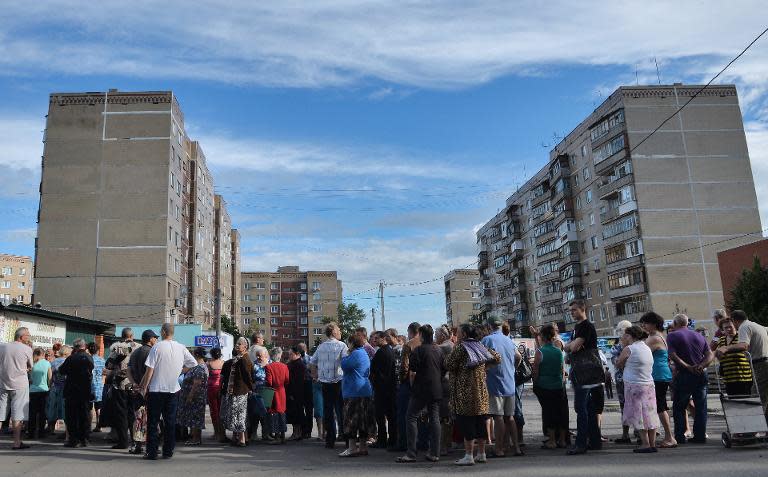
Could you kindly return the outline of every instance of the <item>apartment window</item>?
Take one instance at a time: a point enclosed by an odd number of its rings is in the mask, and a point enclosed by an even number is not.
[[[576,199],[576,209],[579,210],[581,209],[581,198],[579,195]]]
[[[586,290],[586,297],[587,299],[591,299],[592,297],[592,289],[591,287],[587,287]]]
[[[586,157],[587,155],[587,147],[586,145],[582,145],[581,148],[581,157]]]
[[[602,282],[601,280],[598,284],[598,296],[602,297],[603,295],[604,297],[604,291]]]
[[[279,301],[279,294],[271,294],[270,297],[270,301]]]
[[[312,306],[312,310],[313,312],[317,312],[321,311],[322,307],[321,304],[313,304]]]
[[[600,258],[598,257],[594,259],[593,263],[593,267],[595,271],[599,271],[601,263],[600,262]]]
[[[270,320],[271,325],[278,325],[279,321],[280,320],[276,317],[272,317]]]
[[[13,268],[11,267],[3,267],[2,270],[2,274],[5,275],[12,275],[13,271]]]
[[[474,303],[473,306],[473,310],[480,310],[482,305],[479,303]]]
[[[481,295],[480,292],[472,292],[471,296],[473,297],[471,298],[480,298]]]
[[[578,231],[583,231],[584,229],[584,227],[583,220],[578,220]]]
[[[592,322],[594,322],[594,310],[592,309],[590,309],[588,315],[589,313],[589,320]]]
[[[251,295],[244,295],[242,299],[244,300],[242,301],[251,301]]]
[[[633,257],[641,254],[642,252],[640,248],[640,246],[639,241],[636,240],[634,241],[629,242],[628,246],[629,250],[629,255]]]
[[[19,276],[25,276],[26,274],[26,268],[20,268],[19,271]]]
[[[178,196],[180,196],[182,191],[181,183],[178,179],[176,182],[177,189],[176,190]]]
[[[307,284],[306,282],[302,282],[301,284],[300,282],[300,289],[302,290],[306,290],[307,288]]]
[[[251,312],[251,307],[249,306],[245,306],[241,308],[242,312],[247,313]]]
[[[586,241],[581,241],[581,251],[582,253],[586,253]]]
[[[315,290],[320,290],[321,286],[319,281],[313,281],[312,285],[312,289]]]
[[[180,235],[178,232],[174,232],[174,242],[176,247],[179,247],[180,245]]]
[[[181,272],[180,271],[180,262],[178,259],[174,259],[174,271],[177,273]]]
[[[585,194],[586,200],[587,203],[591,203],[592,199],[592,190],[590,189],[588,189]]]
[[[642,267],[635,267],[630,269],[620,271],[616,273],[609,275],[608,280],[609,289],[614,290],[620,288],[627,287],[643,283],[646,281]]]
[[[589,168],[584,168],[582,172],[582,175],[585,182],[591,178],[589,177],[591,177]]]
[[[303,325],[306,325],[308,321],[307,317],[300,317],[299,319],[299,323]]]
[[[250,283],[247,283],[247,282],[243,284],[243,288],[247,290],[250,288]]]
[[[300,307],[300,311],[304,313],[308,311],[308,309],[307,305],[301,305]]]
[[[172,171],[170,174],[170,187],[171,189],[175,189],[176,182],[175,175]]]
[[[576,173],[573,177],[574,182],[574,186],[578,186],[580,182],[580,177],[578,173]]]
[[[592,250],[596,250],[598,245],[597,244],[597,238],[596,236],[592,236],[590,240],[591,240],[591,242]]]
[[[301,293],[300,296],[300,301],[307,301],[307,294],[305,293]]]
[[[314,328],[313,330],[313,334],[316,335],[322,335],[323,333],[323,332],[322,328]]]
[[[600,319],[600,321],[605,321],[606,317],[605,309],[602,305],[599,309]]]
[[[0,288],[9,289],[11,288],[11,282],[7,280],[0,282]]]
[[[279,313],[279,306],[271,306],[271,313]]]
[[[180,219],[180,215],[181,215],[179,206],[178,205],[174,205],[174,215],[176,219]]]
[[[313,323],[318,324],[323,323],[323,317],[321,316],[317,316],[313,318]]]
[[[589,221],[590,225],[595,225],[595,218],[594,213],[590,213],[589,216]]]
[[[279,290],[280,288],[280,283],[278,282],[271,282],[270,285],[270,289],[273,290]]]
[[[308,335],[308,330],[306,328],[302,328],[301,331],[301,336],[305,337],[306,336]]]
[[[278,331],[276,329],[272,329],[271,332],[271,336],[273,337],[277,337],[278,335]]]
[[[470,286],[475,287],[479,286],[479,281],[475,280],[471,280],[470,282]]]
[[[255,288],[258,289],[264,289],[266,288],[266,284],[263,282],[258,282],[255,284]]]
[[[313,295],[313,300],[320,300],[321,298],[321,294],[319,292],[315,292],[311,295]]]

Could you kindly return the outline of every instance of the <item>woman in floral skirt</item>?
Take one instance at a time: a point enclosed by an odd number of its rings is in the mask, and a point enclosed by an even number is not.
[[[623,413],[623,425],[632,426],[640,433],[641,446],[633,450],[637,453],[652,453],[657,452],[655,445],[656,430],[660,427],[660,421],[657,413],[655,389],[652,373],[654,360],[651,350],[643,340],[649,336],[639,326],[634,325],[626,329],[622,339],[625,346],[616,363],[619,368],[623,369],[624,391],[625,403]]]

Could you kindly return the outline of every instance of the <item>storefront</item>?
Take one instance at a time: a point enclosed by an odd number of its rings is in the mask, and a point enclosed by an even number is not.
[[[97,337],[113,333],[114,325],[106,322],[91,320],[55,312],[41,308],[14,304],[4,306],[0,303],[0,343],[13,341],[16,329],[20,327],[27,327],[32,337],[33,347],[51,348],[56,343],[72,344],[75,339],[81,338],[87,341],[99,341]]]

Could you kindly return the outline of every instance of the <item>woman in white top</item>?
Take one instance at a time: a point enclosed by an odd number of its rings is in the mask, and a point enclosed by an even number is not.
[[[638,453],[650,453],[657,452],[655,445],[656,430],[660,427],[656,406],[655,388],[652,375],[653,363],[654,362],[652,352],[643,340],[648,336],[639,326],[635,325],[625,329],[623,339],[625,346],[615,364],[623,370],[625,403],[623,411],[623,425],[632,426],[639,431],[641,446],[632,451]]]

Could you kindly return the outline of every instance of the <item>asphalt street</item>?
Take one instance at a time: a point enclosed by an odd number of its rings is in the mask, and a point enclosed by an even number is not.
[[[579,456],[566,456],[562,450],[550,451],[540,449],[540,408],[530,392],[526,391],[524,406],[527,421],[525,434],[526,456],[490,459],[488,463],[462,468],[452,465],[453,460],[461,457],[463,451],[456,451],[436,464],[420,461],[414,464],[396,464],[393,459],[398,455],[374,448],[368,457],[340,459],[336,454],[343,449],[340,443],[335,451],[327,450],[317,438],[281,446],[253,445],[246,448],[235,448],[213,442],[210,438],[210,431],[204,433],[204,444],[198,447],[179,446],[171,460],[146,461],[119,450],[111,450],[104,440],[105,434],[94,434],[90,448],[65,449],[60,440],[32,441],[33,448],[23,451],[11,451],[9,436],[0,438],[0,476],[23,476],[27,477],[61,475],[153,476],[160,475],[284,475],[356,477],[363,475],[370,477],[397,474],[449,473],[467,475],[497,475],[546,476],[559,475],[595,477],[605,475],[626,477],[662,475],[719,476],[768,476],[768,448],[763,447],[725,449],[720,442],[720,433],[726,428],[717,398],[710,397],[708,431],[710,439],[707,444],[690,444],[674,449],[661,449],[658,454],[643,455],[633,454],[631,445],[606,444],[604,450]],[[620,433],[620,418],[616,401],[608,400],[602,429],[607,437],[617,437]],[[575,416],[571,416],[571,425],[575,426]]]

